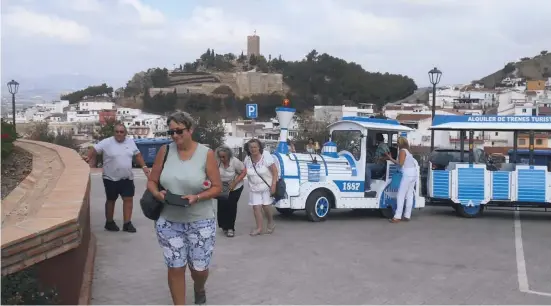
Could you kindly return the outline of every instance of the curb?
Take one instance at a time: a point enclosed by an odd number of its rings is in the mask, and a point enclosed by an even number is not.
[[[92,287],[94,271],[97,245],[97,241],[95,235],[92,233],[90,233],[90,239],[89,244],[86,261],[84,269],[83,278],[79,298],[78,305],[90,305],[92,294]]]

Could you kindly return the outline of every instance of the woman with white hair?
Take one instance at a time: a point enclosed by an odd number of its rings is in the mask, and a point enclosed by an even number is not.
[[[247,173],[245,166],[240,160],[233,156],[233,152],[228,146],[221,146],[215,150],[218,161],[219,170],[222,183],[222,192],[218,199],[218,206],[217,213],[218,225],[227,237],[234,237],[235,233],[235,223],[237,211],[237,205],[244,187],[243,180]]]

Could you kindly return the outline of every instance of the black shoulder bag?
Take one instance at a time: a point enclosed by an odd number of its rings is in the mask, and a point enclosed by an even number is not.
[[[286,186],[285,181],[281,178],[280,177],[276,183],[275,193],[271,194],[273,198],[274,198],[276,202],[286,197]],[[251,163],[252,165],[254,170],[257,174],[262,180],[269,188],[271,193],[271,185],[267,183],[265,179],[260,175],[256,169],[254,162],[251,159]]]
[[[164,203],[155,198],[153,194],[146,188],[140,201],[140,205],[143,213],[148,219],[155,220],[159,218],[161,213],[163,209]],[[164,168],[167,158],[169,150],[169,145],[167,145],[165,155],[163,161],[161,172]],[[160,191],[166,189],[159,183],[158,187]]]

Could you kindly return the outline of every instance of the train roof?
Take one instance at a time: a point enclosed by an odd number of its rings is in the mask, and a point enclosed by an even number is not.
[[[409,127],[400,124],[397,120],[391,119],[384,119],[363,117],[349,116],[345,116],[340,120],[329,125],[328,128],[334,128],[341,124],[346,123],[352,123],[361,126],[370,130],[396,131],[397,132],[409,132],[414,130]]]
[[[547,150],[538,149],[534,150],[533,151],[535,156],[539,155],[540,156],[551,156],[551,150]],[[527,155],[531,152],[527,149],[517,149],[517,154],[522,155]],[[508,152],[509,155],[513,155],[515,150],[511,149]]]
[[[461,116],[453,115],[435,115],[432,126],[428,129],[439,130],[469,130],[492,131],[527,131],[531,130],[538,131],[551,131],[551,116],[510,116],[488,115],[465,115]]]
[[[171,143],[172,141],[171,139],[161,138],[143,138],[141,139],[133,139],[136,144],[142,144],[146,145],[153,144],[164,144]]]

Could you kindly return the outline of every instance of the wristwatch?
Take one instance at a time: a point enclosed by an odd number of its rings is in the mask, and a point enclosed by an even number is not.
[[[197,199],[196,201],[198,202],[200,200],[200,196],[198,194],[196,195]]]

